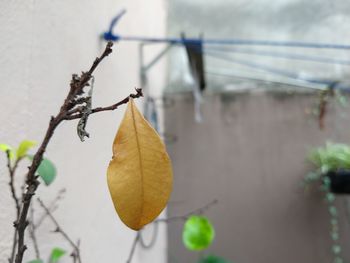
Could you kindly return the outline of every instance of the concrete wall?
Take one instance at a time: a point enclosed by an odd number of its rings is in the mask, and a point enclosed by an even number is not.
[[[27,1],[0,1],[0,33],[1,37],[0,58],[0,77],[1,81],[0,96],[0,142],[16,145],[23,139],[41,140],[51,115],[56,113],[66,94],[72,73],[78,73],[88,68],[94,59],[103,50],[104,44],[98,40],[98,35],[108,28],[110,20],[120,9],[125,8],[129,11],[118,25],[118,33],[132,35],[160,36],[165,34],[166,21],[166,7],[163,0],[141,1],[112,0],[92,1],[44,1],[31,0]],[[119,111],[104,113],[90,118],[87,129],[92,137],[82,144],[76,134],[76,122],[64,123],[57,131],[47,151],[47,156],[57,165],[58,177],[51,187],[41,185],[38,191],[38,196],[48,203],[54,198],[59,189],[65,187],[67,191],[66,196],[55,213],[57,219],[74,240],[81,239],[81,247],[83,262],[125,262],[127,258],[135,233],[122,225],[114,210],[106,183],[106,171],[111,155],[111,145],[125,107],[121,107]],[[95,106],[109,105],[125,97],[139,86],[138,69],[138,45],[134,43],[120,43],[115,46],[113,54],[97,69],[93,102]],[[0,161],[0,262],[6,263],[10,251],[13,230],[14,210],[13,202],[10,196],[5,158],[2,153]],[[50,232],[55,227],[47,220],[37,234],[43,258],[47,258],[52,247],[58,246],[70,250],[69,245],[57,235]],[[166,246],[165,232],[162,227],[154,249],[150,251],[137,250],[133,262],[165,262]],[[22,183],[27,164],[22,164],[17,181]],[[25,261],[33,258],[33,248],[27,239],[29,249],[25,257]],[[158,76],[164,75],[164,68],[158,68]],[[161,85],[161,79],[157,78],[155,87]],[[62,262],[72,262],[68,255]]]
[[[312,169],[304,160],[311,147],[323,145],[326,140],[349,143],[350,139],[349,125],[350,107],[342,108],[332,103],[326,118],[326,129],[319,131],[317,117],[309,113],[317,106],[318,98],[316,94],[300,93],[289,93],[282,91],[265,92],[226,93],[206,95],[203,107],[203,123],[195,123],[193,116],[193,105],[192,96],[186,93],[167,95],[166,98],[174,101],[173,106],[165,109],[165,131],[177,137],[177,141],[168,145],[174,168],[174,190],[168,210],[168,216],[184,214],[209,202],[214,199],[218,199],[219,203],[206,212],[216,228],[216,238],[213,244],[205,253],[213,253],[238,263],[266,263],[277,262],[290,263],[331,262],[329,217],[323,197],[318,191],[304,192],[301,182],[306,173]],[[181,236],[183,222],[169,223],[169,248],[168,257],[170,263],[183,262],[196,262],[199,254],[185,250]],[[337,204],[340,212],[340,229],[345,261],[349,261],[350,229],[346,197],[340,197]]]

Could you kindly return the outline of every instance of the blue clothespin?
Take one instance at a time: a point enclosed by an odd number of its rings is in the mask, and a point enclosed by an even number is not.
[[[121,17],[126,13],[126,9],[122,9],[117,16],[113,18],[110,24],[109,29],[108,31],[103,33],[102,36],[103,39],[107,41],[118,41],[120,37],[118,35],[114,35],[113,33],[113,29]]]

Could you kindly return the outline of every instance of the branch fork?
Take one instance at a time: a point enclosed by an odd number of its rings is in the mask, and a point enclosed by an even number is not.
[[[10,186],[13,198],[15,203],[17,214],[16,220],[14,224],[15,230],[12,253],[8,263],[22,263],[24,253],[27,248],[24,242],[25,231],[29,223],[28,218],[28,214],[32,199],[39,185],[38,177],[36,172],[42,160],[47,147],[56,129],[62,121],[86,118],[82,122],[83,132],[85,127],[88,116],[95,113],[105,111],[111,111],[117,109],[120,105],[125,104],[129,101],[129,98],[138,98],[143,96],[141,89],[136,89],[136,94],[131,94],[124,99],[108,107],[100,107],[92,109],[87,109],[88,105],[91,101],[91,96],[85,94],[84,88],[90,85],[89,83],[93,78],[93,73],[103,59],[112,53],[113,42],[108,42],[101,56],[96,58],[89,70],[80,74],[80,76],[73,74],[71,79],[69,91],[57,115],[51,117],[45,136],[34,156],[26,176],[25,188],[21,205],[14,187],[14,176],[18,163],[16,162],[12,168],[9,153],[7,153],[8,159],[8,168],[10,176]],[[78,254],[78,262],[80,262]]]

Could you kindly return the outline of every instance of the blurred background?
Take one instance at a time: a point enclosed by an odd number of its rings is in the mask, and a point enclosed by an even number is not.
[[[135,87],[142,87],[146,97],[136,101],[166,143],[174,168],[174,185],[171,200],[161,218],[183,217],[166,223],[151,224],[142,231],[143,242],[137,245],[132,262],[186,263],[199,262],[272,263],[350,262],[350,208],[348,194],[336,195],[336,200],[329,201],[330,191],[319,191],[319,185],[305,190],[304,177],[316,168],[306,160],[311,150],[328,142],[348,144],[350,140],[350,112],[347,93],[350,89],[350,15],[350,3],[343,0],[323,1],[281,0],[273,2],[264,0],[201,1],[161,0],[43,1],[0,1],[0,64],[1,94],[0,117],[1,125],[0,142],[16,145],[23,139],[41,141],[51,115],[55,115],[68,90],[71,74],[87,70],[94,58],[102,52],[109,36],[115,36],[114,52],[96,70],[93,106],[111,105],[133,92]],[[79,240],[83,262],[127,262],[136,233],[126,228],[115,213],[106,184],[106,170],[112,154],[111,145],[125,109],[124,105],[115,111],[91,116],[87,128],[91,136],[82,144],[76,134],[76,122],[66,122],[56,132],[46,153],[58,169],[54,185],[40,187],[37,195],[49,204],[63,187],[67,191],[54,212],[57,219],[74,240]],[[0,262],[8,262],[13,234],[12,224],[15,212],[8,184],[6,159],[2,154],[0,163]],[[184,217],[192,212],[205,215],[215,228],[215,238],[208,248],[198,252],[187,249],[183,242]],[[54,233],[52,224],[46,219],[37,235],[42,255],[46,260],[52,248],[58,246],[70,252],[69,244]],[[28,248],[24,263],[36,257],[29,236]],[[127,11],[110,31],[110,22],[123,10]],[[24,163],[19,169],[18,186],[22,181],[27,167]],[[207,255],[218,255],[222,261],[205,261]],[[67,255],[59,262],[72,262]],[[350,153],[343,158],[350,162]],[[218,200],[207,208],[198,209]],[[321,177],[318,184],[325,184]]]

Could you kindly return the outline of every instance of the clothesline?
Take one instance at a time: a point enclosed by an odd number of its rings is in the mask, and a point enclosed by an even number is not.
[[[192,44],[187,46],[195,52],[200,53],[209,57],[222,60],[230,63],[235,64],[241,65],[270,73],[281,76],[301,82],[319,85],[323,85],[327,87],[331,87],[334,89],[342,90],[343,91],[350,92],[350,86],[342,84],[337,80],[321,79],[301,76],[297,73],[285,70],[261,63],[254,62],[250,60],[247,60],[238,58],[234,58],[222,52],[215,50],[217,49],[212,49],[208,48],[204,49],[200,48],[200,42],[196,45]],[[176,46],[182,46],[181,44]]]
[[[343,65],[349,65],[350,67],[350,60],[340,59],[335,59],[331,58],[314,56],[310,55],[299,54],[282,52],[270,51],[254,50],[241,48],[221,47],[215,47],[211,46],[209,47],[205,47],[205,50],[214,51],[218,51],[228,53],[246,54],[250,55],[261,56],[276,58],[280,58],[306,61],[323,63]]]
[[[237,45],[260,46],[270,46],[293,47],[308,48],[327,49],[350,50],[350,44],[317,43],[313,42],[289,41],[263,40],[234,39],[221,39],[199,38],[188,38],[164,37],[166,38],[158,37],[130,36],[125,36],[113,33],[114,29],[121,18],[126,12],[124,8],[112,20],[109,27],[108,31],[102,34],[103,39],[110,41],[129,41],[146,42],[159,43],[182,44],[196,44],[200,42],[205,45]]]
[[[310,48],[323,49],[350,50],[350,45],[343,44],[319,43],[292,41],[256,40],[232,39],[218,39],[196,38],[187,38],[183,37],[177,38],[169,38],[133,36],[125,36],[114,34],[113,31],[118,21],[127,12],[123,10],[115,17],[114,17],[110,24],[109,30],[102,35],[105,40],[112,41],[135,41],[145,43],[167,43],[171,46],[174,45],[186,47],[187,53],[191,50],[200,54],[209,56],[229,62],[245,66],[300,81],[313,84],[322,85],[350,92],[350,87],[342,84],[335,80],[320,79],[309,77],[303,77],[296,73],[284,70],[260,63],[254,62],[247,60],[229,57],[226,53],[238,53],[281,58],[311,61],[316,62],[346,65],[350,65],[350,61],[342,59],[333,59],[322,57],[271,51],[251,50],[229,47],[230,45],[261,46]],[[194,64],[191,67],[192,74],[196,75],[197,80],[203,84],[202,90],[205,85],[203,77],[203,65],[199,66]],[[159,56],[163,56],[169,49],[168,46]],[[198,58],[190,58],[196,60],[201,58],[194,54]],[[192,63],[197,63],[204,64],[198,61]],[[197,77],[202,76],[202,81]],[[158,61],[159,57],[154,61]]]
[[[335,84],[336,81],[332,80],[326,80],[304,77],[302,77],[297,74],[293,72],[288,71],[269,66],[259,63],[253,62],[246,60],[233,58],[231,57],[213,52],[209,52],[207,51],[203,54],[205,54],[211,57],[226,61],[232,63],[242,65],[253,68],[261,70],[278,75],[301,81],[304,81],[309,83],[326,85],[329,86]],[[342,90],[346,91],[350,91],[349,87],[339,83],[335,85],[336,88]]]
[[[269,46],[292,47],[308,48],[327,49],[335,49],[348,50],[350,49],[350,45],[342,44],[320,43],[289,41],[260,40],[233,39],[213,39],[205,38],[201,39],[195,38],[188,38],[184,39],[176,38],[162,38],[152,37],[130,36],[125,36],[110,34],[108,32],[104,34],[104,39],[108,41],[127,41],[148,42],[159,43],[182,44],[195,44],[201,42],[206,45],[235,45],[258,46]]]
[[[229,78],[236,79],[240,79],[252,81],[268,83],[297,87],[309,89],[318,90],[324,90],[326,89],[320,87],[314,86],[311,83],[310,86],[301,85],[299,81],[294,80],[288,81],[282,80],[284,81],[273,80],[269,80],[261,78],[251,77],[233,74],[232,72],[225,72],[219,71],[216,69],[212,69],[204,71],[206,74],[216,76]]]

